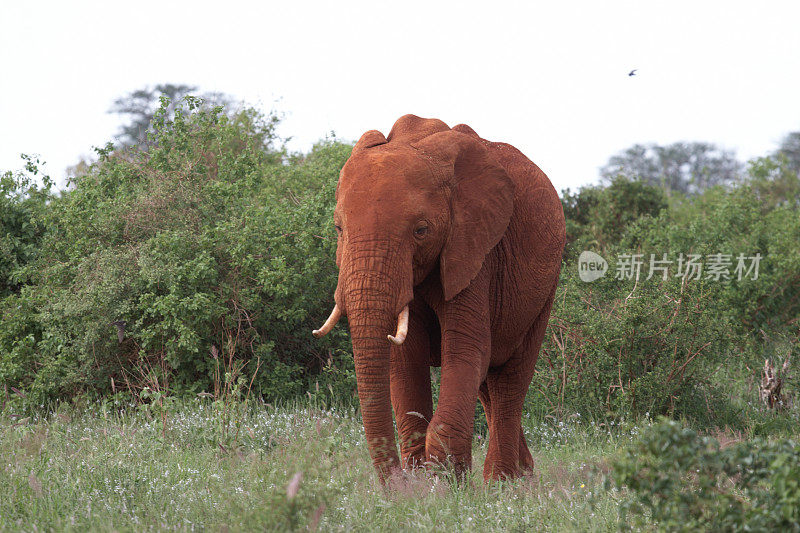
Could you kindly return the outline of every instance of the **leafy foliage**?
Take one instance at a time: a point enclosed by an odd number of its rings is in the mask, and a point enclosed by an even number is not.
[[[130,370],[143,362],[158,368],[162,359],[172,375],[172,388],[195,393],[209,387],[214,366],[210,351],[217,348],[223,357],[253,361],[243,372],[249,376],[258,357],[263,364],[253,388],[266,398],[289,397],[303,392],[312,376],[325,367],[324,376],[341,374],[337,387],[350,387],[345,335],[339,331],[324,341],[313,341],[309,331],[326,317],[336,274],[333,260],[335,240],[330,226],[333,192],[339,168],[349,154],[349,147],[333,140],[319,145],[306,157],[287,157],[274,147],[274,120],[249,110],[229,118],[218,108],[208,109],[198,99],[187,98],[170,119],[166,99],[155,118],[148,148],[119,151],[109,146],[98,151],[100,160],[72,182],[72,189],[53,201],[42,222],[49,228],[41,242],[42,254],[21,271],[32,283],[2,307],[3,324],[0,328],[0,381],[26,390],[33,401],[70,396],[82,390],[108,391],[112,377],[119,385],[137,378]],[[119,344],[112,322],[125,321],[125,339]]]
[[[613,481],[609,484],[628,493],[629,497],[621,507],[622,527],[643,526],[651,520],[657,523],[659,531],[797,531],[800,523],[800,445],[790,440],[767,442],[759,439],[735,443],[723,448],[715,438],[702,435],[673,421],[664,420],[650,428],[613,463]]]
[[[39,160],[33,156],[23,155],[25,162],[25,171],[16,173],[8,172],[0,175],[0,298],[18,292],[25,280],[19,276],[19,269],[35,258],[44,230],[40,219],[51,197],[52,182],[48,176],[42,176],[42,185],[37,182]]]
[[[667,205],[667,198],[662,189],[644,182],[619,176],[612,179],[607,187],[590,186],[582,188],[576,193],[566,190],[562,192],[562,204],[567,224],[567,258],[574,259],[579,251],[591,247],[602,252],[608,250],[611,245],[618,243],[620,239],[640,218],[657,216]]]
[[[728,353],[730,338],[726,324],[714,316],[713,290],[707,283],[674,278],[655,280],[635,286],[612,278],[604,278],[588,285],[569,272],[563,275],[547,336],[543,345],[528,401],[561,414],[576,412],[596,418],[651,414],[682,414],[699,418],[704,416],[709,404],[719,406],[722,399],[714,384],[711,371]]]
[[[797,180],[778,159],[768,158],[752,161],[748,182],[729,190],[718,187],[692,197],[673,197],[669,203],[656,187],[618,177],[606,188],[583,188],[576,194],[563,194],[569,238],[561,280],[529,400],[531,409],[584,414],[597,417],[638,415],[643,413],[681,415],[696,420],[739,420],[721,381],[737,375],[756,380],[749,368],[761,368],[765,357],[780,359],[790,356],[797,340],[796,326],[800,311],[800,212],[792,194]],[[677,257],[694,254],[706,260],[717,253],[730,255],[729,278],[715,279],[702,272],[699,280],[677,275]],[[609,272],[599,280],[586,284],[577,277],[576,259],[581,250],[595,250],[609,261]],[[643,265],[639,281],[619,276],[623,254],[640,254]],[[734,271],[739,253],[750,258],[760,253],[758,278],[736,276]],[[649,272],[649,259],[660,260],[665,253],[673,262],[666,278]]]
[[[798,161],[793,162],[786,153],[780,153],[773,157],[754,158],[749,164],[749,181],[756,198],[766,211],[778,206],[800,207],[800,154],[791,157],[797,157]]]
[[[135,90],[119,98],[114,101],[109,113],[127,116],[129,122],[121,127],[117,139],[124,146],[132,146],[144,143],[147,139],[147,134],[151,129],[151,124],[161,106],[161,98],[168,98],[168,103],[166,105],[167,117],[171,118],[185,97],[197,94],[198,87],[182,84],[168,84],[158,84],[154,87],[146,87]],[[226,106],[231,104],[231,97],[220,93],[207,93],[203,95],[203,100],[218,106]]]

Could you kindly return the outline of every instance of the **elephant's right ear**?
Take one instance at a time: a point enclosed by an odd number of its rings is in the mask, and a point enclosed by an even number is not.
[[[352,153],[355,153],[362,150],[383,144],[388,142],[385,136],[380,131],[374,130],[369,130],[363,134],[354,147]]]
[[[489,152],[480,139],[458,131],[446,131],[429,136],[414,145],[425,152],[442,159],[452,170],[452,174],[447,177],[452,191],[451,202],[451,223],[450,234],[440,254],[440,271],[445,300],[451,299],[469,285],[482,268],[486,255],[497,245],[507,229],[513,212],[514,194],[514,184],[504,169]]]

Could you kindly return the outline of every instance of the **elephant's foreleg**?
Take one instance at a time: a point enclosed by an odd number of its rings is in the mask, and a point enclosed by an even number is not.
[[[520,426],[519,453],[519,464],[521,472],[523,475],[531,473],[534,468],[534,461],[525,439],[524,431]]]
[[[479,389],[488,366],[491,346],[490,321],[488,311],[487,281],[479,277],[472,284],[444,306],[440,314],[442,332],[441,355],[441,383],[439,399],[435,413],[428,428],[426,444],[426,455],[431,462],[451,465],[459,476],[468,473],[471,467],[471,450],[475,408]]]
[[[422,466],[425,459],[425,441],[428,424],[433,415],[430,372],[431,345],[429,331],[429,323],[433,316],[428,307],[416,301],[410,304],[409,329],[406,341],[400,346],[393,346],[391,352],[390,387],[391,399],[396,419],[400,443],[402,466],[412,468]]]

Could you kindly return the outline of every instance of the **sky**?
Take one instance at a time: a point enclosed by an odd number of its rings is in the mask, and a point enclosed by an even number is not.
[[[514,144],[547,173],[557,190],[592,184],[610,156],[636,143],[711,142],[735,151],[742,160],[772,152],[787,132],[800,130],[800,1],[707,1],[439,2],[372,2],[238,1],[24,1],[0,0],[0,171],[21,169],[20,153],[37,154],[47,162],[45,170],[63,187],[67,168],[115,136],[122,118],[108,113],[114,99],[136,89],[161,83],[197,85],[201,92],[221,91],[267,112],[275,111],[284,116],[279,131],[293,151],[304,151],[332,131],[341,139],[354,140],[370,128],[388,132],[396,118],[408,113],[471,125],[483,138]]]

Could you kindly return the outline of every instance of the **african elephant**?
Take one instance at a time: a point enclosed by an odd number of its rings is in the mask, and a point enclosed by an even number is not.
[[[372,129],[361,137],[339,175],[334,222],[338,235],[336,261],[339,271],[333,312],[323,327],[313,333],[318,337],[328,333],[344,313],[348,318],[354,354],[358,390],[369,451],[382,482],[395,469],[437,462],[450,465],[460,476],[470,470],[474,412],[478,397],[485,408],[489,430],[488,452],[484,468],[485,480],[517,476],[534,465],[521,430],[522,409],[548,321],[561,266],[566,224],[560,200],[545,173],[511,145],[483,140],[466,124],[450,128],[440,120],[404,115],[394,125],[388,137]],[[434,414],[432,402],[430,366],[441,366],[440,397]],[[402,463],[397,454],[393,429],[392,408],[396,416]]]

